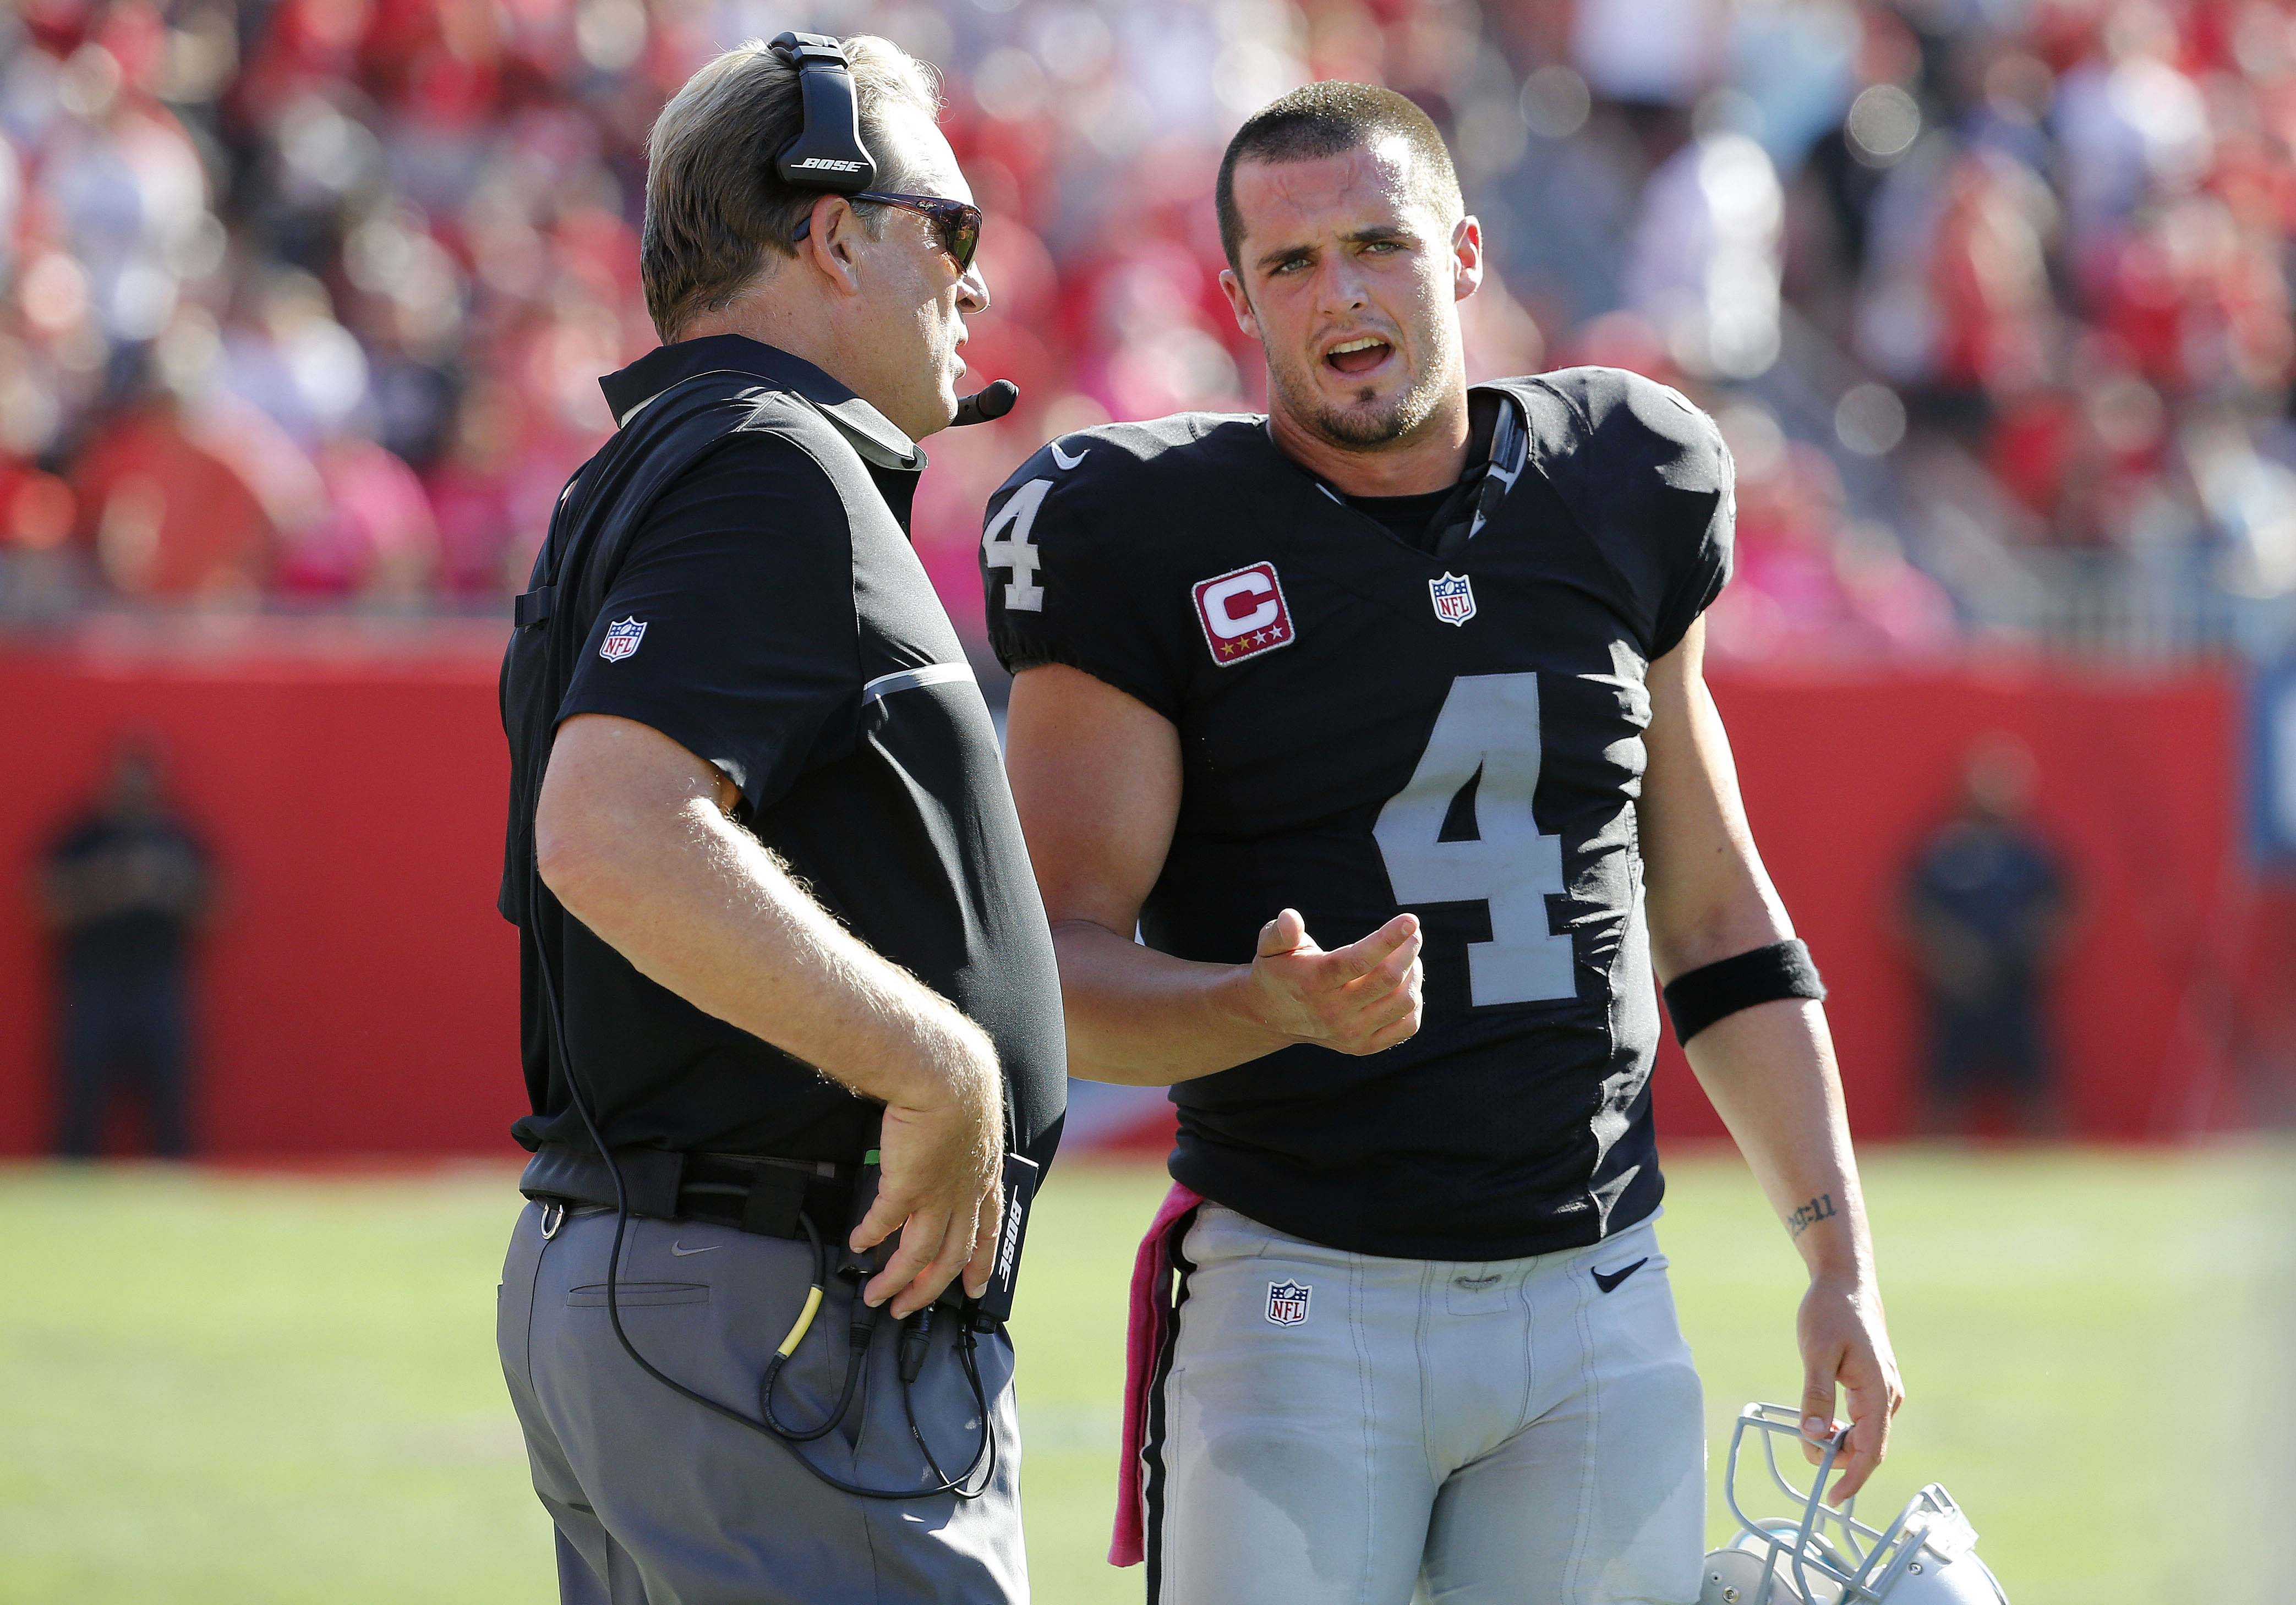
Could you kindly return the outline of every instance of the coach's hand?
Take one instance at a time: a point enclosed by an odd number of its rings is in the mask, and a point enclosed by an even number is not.
[[[870,1249],[898,1230],[899,1244],[889,1261],[865,1287],[862,1297],[873,1306],[889,1300],[894,1316],[902,1318],[932,1303],[962,1270],[968,1291],[977,1298],[987,1288],[1001,1228],[1002,1077],[993,1045],[979,1028],[949,1010],[946,1018],[931,1022],[923,1048],[931,1065],[908,1099],[888,1102],[882,1119],[879,1195],[850,1237],[856,1252]]]
[[[1365,938],[1343,948],[1325,953],[1308,935],[1301,914],[1288,907],[1262,929],[1251,970],[1259,1023],[1292,1041],[1311,1043],[1352,1055],[1370,1054],[1406,1041],[1420,1028],[1423,973],[1419,956],[1423,939],[1417,916],[1401,913]]]
[[[1823,1273],[1814,1278],[1799,1312],[1798,1333],[1806,1376],[1801,1407],[1805,1454],[1813,1465],[1822,1458],[1822,1445],[1836,1429],[1835,1401],[1838,1383],[1851,1426],[1847,1444],[1836,1464],[1841,1473],[1826,1497],[1836,1507],[1858,1492],[1886,1454],[1891,1418],[1905,1399],[1902,1383],[1889,1339],[1878,1292],[1869,1279]]]

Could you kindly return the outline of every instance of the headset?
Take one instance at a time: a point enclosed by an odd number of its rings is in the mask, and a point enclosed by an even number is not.
[[[799,1218],[814,1260],[814,1276],[801,1311],[767,1363],[759,1383],[758,1415],[750,1415],[680,1382],[644,1358],[623,1327],[618,1299],[619,1266],[631,1213],[627,1183],[583,1093],[566,1041],[554,956],[537,931],[535,948],[551,1051],[563,1075],[570,1102],[612,1177],[617,1220],[604,1286],[609,1321],[622,1348],[643,1372],[664,1388],[736,1424],[781,1442],[809,1473],[838,1492],[869,1500],[901,1501],[951,1495],[966,1502],[982,1497],[996,1479],[997,1446],[975,1352],[977,1334],[971,1318],[959,1317],[955,1347],[980,1416],[980,1441],[964,1472],[953,1478],[943,1470],[918,1424],[911,1388],[928,1355],[936,1306],[931,1305],[905,1319],[898,1366],[905,1417],[934,1483],[920,1488],[884,1489],[848,1482],[816,1464],[799,1446],[824,1437],[844,1421],[855,1399],[881,1311],[861,1300],[859,1282],[878,1268],[883,1251],[844,1255],[836,1273],[856,1278],[845,1375],[838,1401],[823,1421],[808,1428],[791,1428],[778,1417],[773,1399],[780,1373],[811,1329],[832,1273],[829,1249],[816,1224],[800,1208]],[[851,195],[874,184],[878,168],[862,143],[849,66],[840,43],[832,37],[791,32],[777,36],[769,47],[799,72],[802,111],[801,131],[775,158],[775,172],[793,186]],[[1010,381],[998,381],[959,402],[953,425],[992,421],[1010,412],[1019,393]],[[879,1155],[873,1148],[860,1167],[848,1233],[873,1200]],[[529,855],[529,918],[539,911],[545,892],[537,855]],[[1020,1217],[1008,1222],[1005,1259],[1018,1253]],[[560,553],[550,586],[556,589],[571,551]],[[533,622],[552,628],[560,611],[554,608]]]
[[[879,170],[860,137],[858,111],[849,61],[840,41],[833,37],[791,31],[777,35],[767,47],[798,70],[803,120],[800,134],[776,154],[774,169],[783,181],[795,187],[849,195],[873,189]],[[993,421],[1010,413],[1018,399],[1018,388],[1009,381],[999,380],[958,402],[952,426],[964,426]]]

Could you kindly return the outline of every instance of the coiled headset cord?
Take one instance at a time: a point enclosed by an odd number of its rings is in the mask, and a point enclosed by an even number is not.
[[[629,1358],[659,1384],[720,1416],[779,1441],[807,1470],[826,1486],[854,1497],[883,1501],[903,1501],[949,1494],[962,1501],[977,1500],[995,1484],[998,1451],[975,1354],[976,1336],[969,1322],[961,1322],[955,1346],[980,1416],[980,1445],[963,1477],[951,1479],[939,1464],[917,1422],[911,1387],[926,1355],[933,1306],[915,1313],[902,1341],[898,1369],[905,1417],[936,1484],[914,1489],[878,1489],[846,1481],[814,1463],[797,1445],[819,1439],[843,1421],[855,1397],[881,1311],[865,1304],[855,1286],[846,1374],[837,1406],[820,1425],[798,1432],[781,1426],[773,1410],[772,1395],[781,1370],[803,1339],[823,1300],[830,1275],[828,1253],[817,1228],[801,1211],[799,1217],[815,1255],[815,1280],[797,1321],[767,1364],[759,1392],[760,1419],[749,1416],[675,1380],[645,1358],[627,1334],[619,1314],[617,1294],[619,1264],[631,1213],[624,1178],[581,1093],[563,1038],[550,955],[538,930],[536,934],[537,968],[544,989],[550,1040],[564,1075],[570,1101],[613,1180],[617,1220],[606,1280],[606,1306],[614,1334]],[[532,872],[535,892],[541,890],[538,866]],[[538,908],[539,897],[529,897],[529,912]]]

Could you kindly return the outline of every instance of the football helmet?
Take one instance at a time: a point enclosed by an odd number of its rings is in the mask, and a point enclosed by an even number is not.
[[[1785,1406],[1751,1404],[1740,1413],[1734,1429],[1724,1484],[1725,1498],[1740,1530],[1732,1544],[1706,1556],[1699,1605],[2008,1605],[1997,1581],[1974,1552],[1977,1533],[1941,1486],[1932,1483],[1916,1494],[1887,1527],[1878,1530],[1855,1519],[1853,1497],[1836,1511],[1823,1503],[1824,1489],[1849,1435],[1846,1427],[1825,1444],[1816,1474],[1807,1491],[1794,1486],[1779,1466],[1778,1444],[1784,1438],[1798,1451],[1803,1442],[1799,1412]],[[1757,1519],[1740,1503],[1739,1473],[1750,1439],[1758,1441],[1769,1479],[1789,1500],[1793,1515]]]

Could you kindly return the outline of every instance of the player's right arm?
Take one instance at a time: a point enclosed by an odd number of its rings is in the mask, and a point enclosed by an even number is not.
[[[1187,962],[1134,940],[1141,907],[1162,868],[1178,815],[1182,779],[1180,744],[1174,725],[1144,703],[1074,666],[1049,662],[1021,670],[1013,687],[1007,725],[1007,770],[1052,929],[1062,985],[1071,1074],[1090,1080],[1161,1086],[1211,1074],[1303,1041],[1355,1055],[1377,1052],[1409,1038],[1420,1023],[1422,938],[1415,915],[1401,914],[1358,942],[1329,953],[1316,946],[1296,910],[1283,909],[1261,930],[1253,961],[1234,965]]]

